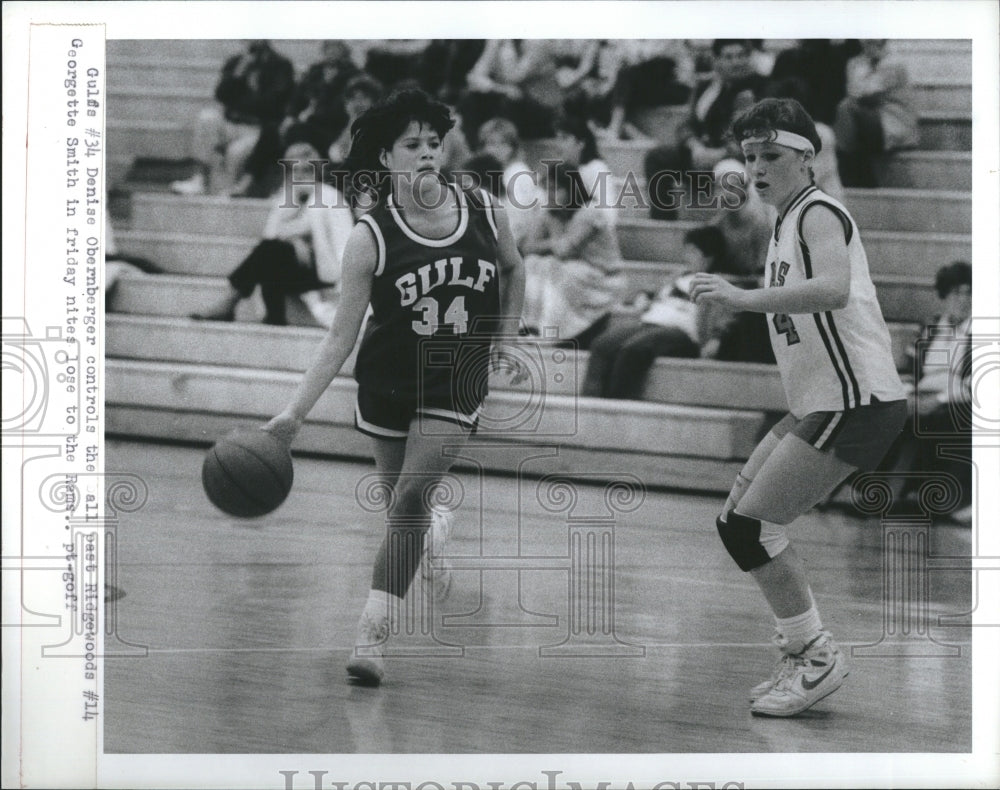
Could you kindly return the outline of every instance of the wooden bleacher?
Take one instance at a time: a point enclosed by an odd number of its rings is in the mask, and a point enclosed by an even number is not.
[[[236,324],[190,321],[185,315],[208,306],[224,288],[224,277],[255,243],[268,208],[266,201],[178,197],[160,192],[132,193],[128,213],[115,221],[116,240],[121,251],[153,259],[169,273],[122,278],[107,304],[107,427],[108,433],[206,443],[235,426],[259,423],[282,408],[323,333],[316,327],[260,327],[258,304],[243,303]],[[510,444],[555,444],[560,447],[549,471],[630,471],[653,485],[724,492],[761,433],[784,407],[784,395],[774,366],[660,358],[649,374],[642,403],[579,398],[572,384],[582,380],[588,355],[578,352],[560,356],[561,381],[547,380],[543,404],[537,389],[496,386],[487,409],[503,424],[507,415],[538,414],[535,430],[493,432],[487,424],[482,437],[499,448],[490,468],[510,472]],[[848,190],[847,201],[862,230],[883,309],[890,323],[897,362],[912,342],[918,324],[936,309],[932,276],[940,264],[971,255],[971,48],[962,41],[922,42],[896,42],[898,52],[909,61],[921,120],[921,149],[891,156],[879,165],[885,190]],[[137,155],[181,159],[189,155],[191,127],[199,109],[212,103],[211,95],[223,58],[241,50],[244,41],[108,41],[109,184],[123,177]],[[693,222],[654,222],[626,207],[619,216],[631,290],[653,290],[677,265],[680,236]],[[296,447],[304,452],[370,458],[368,440],[353,430],[353,383],[349,365],[320,401]],[[631,171],[640,177],[648,142],[605,144],[601,153],[620,177]],[[277,42],[274,47],[289,56],[300,71],[318,57],[320,41]]]

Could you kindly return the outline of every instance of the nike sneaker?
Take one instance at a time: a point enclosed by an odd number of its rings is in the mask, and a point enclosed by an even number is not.
[[[790,660],[787,665],[782,667],[772,687],[751,703],[751,711],[755,716],[787,717],[799,714],[834,692],[840,687],[848,673],[846,659],[827,631],[823,632],[799,652],[786,655]]]
[[[795,651],[804,648],[804,644],[792,645],[780,632],[776,631],[770,640],[779,650],[780,656],[770,677],[752,688],[750,692],[750,702],[752,703],[772,689],[785,675],[794,670],[795,664]]]

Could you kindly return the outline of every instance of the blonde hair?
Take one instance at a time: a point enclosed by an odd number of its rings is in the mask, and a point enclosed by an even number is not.
[[[485,138],[492,135],[499,135],[512,149],[517,150],[520,146],[520,140],[516,127],[510,120],[503,118],[493,118],[484,122],[479,128],[477,132],[477,144],[481,147]]]

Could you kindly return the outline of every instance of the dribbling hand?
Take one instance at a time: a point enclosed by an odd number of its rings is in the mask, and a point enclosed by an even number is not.
[[[262,430],[268,432],[284,445],[286,449],[290,449],[293,442],[304,421],[292,415],[283,412],[272,419],[260,428]]]

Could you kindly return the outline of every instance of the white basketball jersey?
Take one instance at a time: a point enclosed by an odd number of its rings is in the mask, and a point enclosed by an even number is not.
[[[820,203],[833,210],[843,223],[850,267],[850,291],[847,305],[840,309],[810,314],[768,314],[768,323],[772,344],[792,414],[799,418],[816,411],[840,411],[870,404],[873,397],[883,402],[904,399],[905,392],[894,365],[890,336],[881,312],[857,226],[843,205],[812,185],[798,194],[776,226],[769,248],[765,276],[765,287],[777,287],[810,279],[813,275],[813,264],[801,231],[802,218],[809,207]]]

